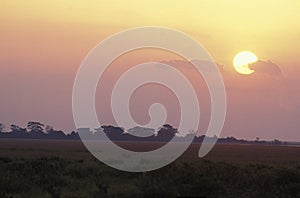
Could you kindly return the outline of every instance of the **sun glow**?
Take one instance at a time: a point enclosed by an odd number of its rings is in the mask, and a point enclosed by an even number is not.
[[[244,51],[239,53],[234,57],[233,61],[233,65],[236,71],[241,74],[251,74],[255,71],[248,67],[250,63],[253,63],[257,61],[258,60],[255,54],[249,51]]]

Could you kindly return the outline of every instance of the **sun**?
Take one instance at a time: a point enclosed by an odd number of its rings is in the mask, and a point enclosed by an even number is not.
[[[233,61],[233,65],[236,71],[241,74],[251,74],[255,71],[253,70],[252,70],[247,66],[251,63],[253,63],[257,61],[258,60],[256,55],[253,53],[249,51],[241,51],[243,52],[239,52],[234,58]]]

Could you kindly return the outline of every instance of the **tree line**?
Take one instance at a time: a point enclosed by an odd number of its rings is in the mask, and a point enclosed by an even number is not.
[[[178,134],[178,130],[169,124],[165,124],[161,127],[155,133],[155,129],[139,127],[135,127],[126,131],[121,127],[117,127],[110,125],[104,125],[97,128],[92,131],[88,128],[84,128],[78,129],[69,133],[65,133],[64,131],[55,129],[51,126],[35,121],[29,121],[26,127],[22,127],[15,124],[10,124],[10,131],[5,131],[5,127],[4,124],[0,123],[0,138],[9,138],[32,139],[64,139],[79,140],[80,138],[79,133],[83,134],[85,139],[93,139],[97,140],[106,139],[104,136],[108,137],[111,141],[131,141],[138,142],[136,141],[159,142],[168,142],[174,138],[175,141],[184,141],[189,140],[194,142],[201,143],[205,137],[205,135],[195,136],[193,131],[183,137],[175,136]],[[283,145],[288,143],[284,142],[277,139],[270,141],[259,140],[258,136],[255,141],[251,141],[242,139],[238,139],[232,136],[230,137],[222,138],[218,138],[217,143],[229,143],[250,144],[248,143],[256,144],[260,144]],[[141,134],[143,136],[135,136]],[[217,138],[217,136],[209,138]]]
[[[0,138],[11,138],[32,139],[79,139],[78,133],[74,131],[68,134],[65,133],[61,130],[55,130],[52,126],[48,125],[45,125],[39,122],[33,121],[31,121],[27,123],[27,127],[22,127],[15,124],[11,124],[10,126],[10,130],[5,132],[5,128],[4,124],[0,123]]]

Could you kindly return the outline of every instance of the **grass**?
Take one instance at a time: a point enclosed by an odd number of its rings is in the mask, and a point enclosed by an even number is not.
[[[93,157],[85,148],[80,141],[58,141],[36,140],[0,140],[0,197],[166,197],[189,196],[212,197],[300,197],[300,162],[299,147],[248,145],[216,145],[212,151],[204,158],[198,158],[197,153],[200,145],[194,144],[176,161],[161,169],[143,173],[129,173],[116,170],[105,165]],[[141,150],[145,147],[153,147],[152,143],[127,143],[122,146]]]

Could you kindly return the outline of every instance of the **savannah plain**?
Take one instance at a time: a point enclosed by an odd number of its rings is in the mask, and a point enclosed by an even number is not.
[[[132,173],[119,171],[109,167],[98,160],[91,154],[87,150],[81,142],[76,140],[18,140],[0,139],[0,191],[1,197],[178,197],[183,196],[206,197],[300,197],[300,147],[292,146],[261,145],[247,144],[217,144],[209,154],[202,159],[197,156],[200,144],[193,143],[185,153],[174,162],[158,170],[141,173]],[[161,143],[131,142],[118,142],[122,147],[138,151],[149,150],[159,147]]]

